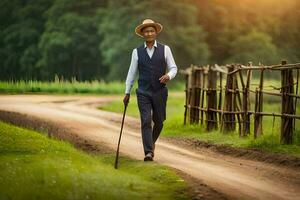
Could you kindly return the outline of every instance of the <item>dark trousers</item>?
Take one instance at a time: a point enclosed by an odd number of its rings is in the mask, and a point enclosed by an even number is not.
[[[160,134],[163,127],[163,123],[166,118],[166,105],[168,94],[168,89],[165,87],[157,91],[142,91],[138,89],[136,90],[138,106],[140,113],[142,138],[144,150],[145,155],[150,152],[154,153],[153,152],[153,146],[158,138]],[[151,125],[153,120],[153,126]]]

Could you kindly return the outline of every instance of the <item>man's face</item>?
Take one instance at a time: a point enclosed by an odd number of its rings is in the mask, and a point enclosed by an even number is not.
[[[155,40],[157,35],[156,29],[155,28],[150,26],[151,27],[145,27],[142,32],[143,34],[143,36],[146,42],[151,42]]]

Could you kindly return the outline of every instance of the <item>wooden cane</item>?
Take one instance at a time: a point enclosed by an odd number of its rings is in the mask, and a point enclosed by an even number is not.
[[[117,149],[115,162],[115,166],[114,166],[116,170],[118,168],[118,164],[119,150],[121,138],[123,128],[125,117],[125,115],[127,107],[128,104],[125,104],[123,115],[123,117],[121,127],[119,138],[118,145]]]

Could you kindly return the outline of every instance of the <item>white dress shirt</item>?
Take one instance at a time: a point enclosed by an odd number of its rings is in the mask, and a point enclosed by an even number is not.
[[[137,74],[138,68],[138,55],[136,47],[132,52],[131,62],[127,76],[126,81],[126,85],[125,94],[130,94],[130,92],[132,88]],[[164,49],[165,59],[167,66],[168,71],[167,75],[169,76],[170,80],[174,78],[176,76],[177,72],[177,67],[174,60],[171,50],[168,45],[164,45]],[[157,43],[155,39],[154,46],[153,44],[152,48],[148,48],[145,42],[144,43],[144,48],[146,48],[148,54],[151,59],[155,49],[156,47],[157,49]]]

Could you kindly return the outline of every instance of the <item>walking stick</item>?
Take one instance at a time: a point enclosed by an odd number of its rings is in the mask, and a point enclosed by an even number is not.
[[[115,164],[114,168],[115,167],[116,170],[118,168],[118,164],[119,150],[121,138],[123,128],[125,116],[126,111],[127,107],[128,104],[125,104],[123,115],[123,117],[121,127],[119,139],[118,144],[116,155]]]

